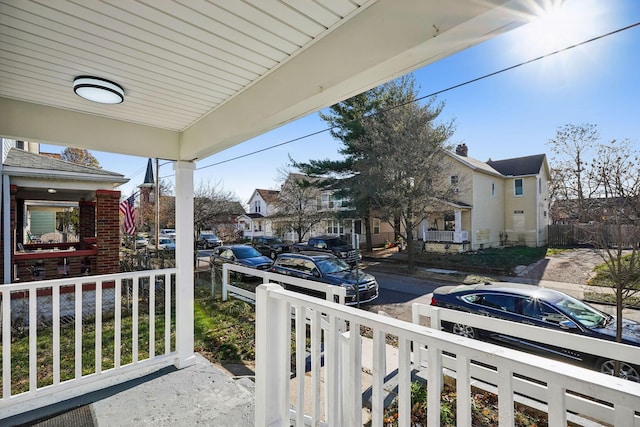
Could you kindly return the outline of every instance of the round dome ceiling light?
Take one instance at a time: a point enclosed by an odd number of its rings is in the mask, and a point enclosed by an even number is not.
[[[106,104],[118,104],[124,102],[124,91],[122,87],[115,83],[101,78],[89,76],[79,76],[74,79],[74,92],[81,97],[94,102]]]

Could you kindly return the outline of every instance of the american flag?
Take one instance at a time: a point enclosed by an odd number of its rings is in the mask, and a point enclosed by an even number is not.
[[[122,212],[124,216],[124,232],[132,236],[135,232],[135,217],[134,204],[135,194],[131,195],[131,196],[120,203],[120,212]]]

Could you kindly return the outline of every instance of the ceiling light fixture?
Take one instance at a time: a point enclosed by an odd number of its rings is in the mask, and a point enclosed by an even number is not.
[[[81,97],[94,102],[106,104],[118,104],[124,102],[124,91],[122,87],[115,83],[101,78],[89,76],[79,76],[74,79],[74,92]]]

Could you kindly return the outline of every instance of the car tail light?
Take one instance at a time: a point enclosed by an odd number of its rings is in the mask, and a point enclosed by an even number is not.
[[[436,306],[437,306],[437,301],[435,297],[436,296],[432,296],[431,300],[431,304],[429,305]]]

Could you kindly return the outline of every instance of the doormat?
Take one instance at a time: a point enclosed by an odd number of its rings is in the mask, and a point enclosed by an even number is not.
[[[85,405],[72,410],[54,415],[49,418],[39,420],[33,423],[21,425],[23,427],[67,427],[71,426],[76,427],[95,427],[95,425],[90,405]]]

